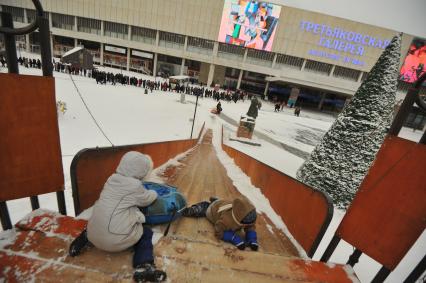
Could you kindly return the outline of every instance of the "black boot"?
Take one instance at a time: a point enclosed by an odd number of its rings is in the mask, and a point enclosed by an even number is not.
[[[133,278],[135,282],[161,282],[165,280],[166,280],[167,276],[165,272],[156,268],[154,264],[147,263],[137,268],[136,267]]]
[[[69,250],[69,255],[72,257],[79,255],[84,247],[88,244],[87,234],[87,230],[86,229],[82,231],[82,232],[71,244]]]
[[[205,217],[207,209],[210,204],[210,202],[205,201],[193,205],[184,209],[181,211],[181,215],[185,217]]]

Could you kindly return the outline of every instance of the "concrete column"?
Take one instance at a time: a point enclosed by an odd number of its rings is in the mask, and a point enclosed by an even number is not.
[[[268,93],[269,85],[270,82],[268,81],[267,80],[266,85],[264,92],[264,96],[265,98],[263,99],[267,100]]]
[[[359,76],[358,77],[357,82],[360,83],[362,82],[363,73],[365,72],[361,71]]]
[[[104,21],[101,21],[101,32],[100,36],[104,36]]]
[[[334,72],[336,66],[334,65],[332,65],[332,69],[330,71],[329,76],[332,76]]]
[[[241,68],[240,71],[238,79],[237,86],[236,88],[239,89],[241,84],[243,73],[244,72]]]
[[[325,99],[326,98],[326,94],[324,91],[321,96],[321,98],[318,106],[318,110],[321,110]]]
[[[214,42],[213,51],[213,56],[217,57],[218,55],[218,46],[219,46],[218,42]]]
[[[274,55],[272,63],[271,68],[274,68],[276,64],[277,55],[275,52],[275,55]]]
[[[130,48],[127,48],[127,59],[126,66],[126,70],[129,71],[130,67],[130,58],[131,52]]]
[[[132,26],[128,25],[128,39],[127,37],[128,41],[131,41],[131,27]]]
[[[104,59],[103,61],[104,53],[104,44],[102,43],[100,43],[100,65],[103,66],[103,65]]]
[[[54,34],[53,36],[52,31],[50,31],[50,45],[51,49],[52,57],[54,57],[54,51],[53,47],[54,49],[53,42],[53,38]]]
[[[287,104],[288,106],[292,106],[294,107],[297,101],[298,96],[300,92],[300,89],[295,87],[294,86],[291,90],[289,98]]]
[[[248,51],[248,47],[247,49],[246,47],[243,59],[243,63],[247,62],[246,61]]]
[[[156,77],[157,73],[157,67],[158,55],[156,52],[154,55],[153,70],[153,76]],[[157,33],[158,35],[158,30]]]
[[[302,64],[301,71],[304,71],[305,66],[307,61],[305,58]]]
[[[30,45],[29,38],[29,34],[26,34],[25,37],[25,50],[28,52],[30,52]],[[28,23],[27,14],[27,9],[24,9],[24,23]]]
[[[76,38],[74,38],[74,46],[77,47],[78,45],[78,39]]]
[[[184,52],[186,52],[188,43],[188,36],[185,36],[184,45]]]
[[[29,34],[26,34],[25,37],[25,41],[26,43],[25,48],[26,46],[25,50],[28,52],[30,52],[30,39]]]
[[[77,24],[77,18],[78,17],[74,16],[74,26],[73,30],[76,31],[78,31]]]
[[[182,58],[182,61],[180,71],[180,75],[183,75],[184,71],[185,63],[185,58]]]
[[[159,34],[159,30],[157,30],[156,37],[156,41],[155,45],[158,46],[159,46],[159,38],[160,38]]]
[[[213,78],[214,74],[215,66],[214,64],[210,64],[209,72],[207,81],[207,85],[208,87],[211,86],[212,82],[213,82]]]
[[[50,30],[52,30],[52,12],[51,14],[50,12],[48,17]],[[47,13],[46,10],[45,13]]]

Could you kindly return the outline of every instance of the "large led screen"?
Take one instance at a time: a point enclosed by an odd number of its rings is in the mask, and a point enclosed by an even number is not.
[[[262,50],[271,51],[273,41],[277,27],[281,8],[282,7],[262,1],[246,0],[225,0],[218,40],[220,42],[251,48]]]
[[[426,40],[414,39],[410,47],[407,55],[401,68],[400,73],[400,80],[408,82],[415,82],[426,70]]]

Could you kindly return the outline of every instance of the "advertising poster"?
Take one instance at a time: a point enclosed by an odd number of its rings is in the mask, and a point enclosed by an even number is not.
[[[282,7],[262,1],[246,0],[225,0],[218,40],[220,42],[251,48],[268,51],[271,51],[272,45],[277,27],[281,8]]]
[[[426,70],[425,66],[426,64],[426,40],[414,39],[411,45],[410,45],[408,53],[401,68],[400,73],[400,80],[406,81],[411,83],[416,81]]]

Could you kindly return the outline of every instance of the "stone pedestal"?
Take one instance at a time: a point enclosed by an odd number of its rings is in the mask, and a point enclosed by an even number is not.
[[[240,123],[237,132],[237,137],[241,137],[251,139],[254,131],[255,125],[255,119],[248,117],[242,116],[240,119]]]

